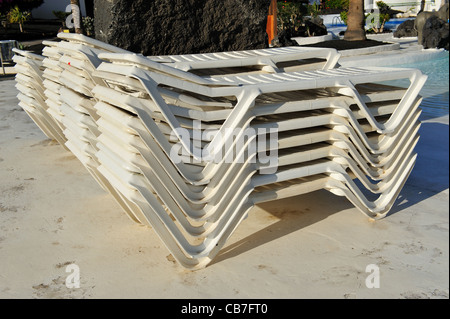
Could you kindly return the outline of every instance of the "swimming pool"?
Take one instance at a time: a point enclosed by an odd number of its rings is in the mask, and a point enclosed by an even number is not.
[[[424,87],[421,92],[421,94],[424,98],[421,107],[423,111],[422,115],[422,119],[429,119],[444,116],[449,114],[449,55],[447,51],[446,56],[442,58],[409,64],[398,65],[397,67],[415,68],[421,70],[424,74],[428,75],[428,79]],[[398,81],[395,85],[406,87],[409,82]]]
[[[347,28],[347,25],[343,23],[339,16],[340,15],[335,15],[332,20],[328,19],[325,23],[324,19],[324,23],[327,28],[327,29],[334,28]],[[397,18],[389,20],[385,24],[385,29],[389,29],[390,30],[395,31],[400,24],[408,20],[413,20],[416,18]]]

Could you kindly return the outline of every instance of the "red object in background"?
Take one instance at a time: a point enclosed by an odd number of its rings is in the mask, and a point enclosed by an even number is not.
[[[272,42],[277,36],[277,0],[272,0],[269,9],[269,13],[267,19],[267,24],[266,31],[268,35],[268,39],[269,45],[273,43]]]
[[[273,15],[269,15],[267,18],[267,26],[266,31],[268,35],[268,41],[270,45],[275,36],[274,37],[275,30],[274,32],[273,20],[274,22],[274,17]]]

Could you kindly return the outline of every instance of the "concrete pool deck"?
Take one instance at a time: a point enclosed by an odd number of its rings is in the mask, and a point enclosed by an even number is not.
[[[417,37],[401,38],[394,38],[391,32],[390,34],[370,35],[366,36],[369,39],[391,43],[390,45],[386,45],[364,49],[349,50],[341,51],[342,56],[339,63],[342,67],[369,66],[392,66],[420,62],[428,60],[437,59],[448,56],[448,52],[443,49],[423,49],[423,46],[418,44]]]
[[[258,298],[449,298],[449,116],[424,120],[417,150],[419,157],[417,164],[392,211],[385,219],[373,223],[343,198],[321,191],[255,207],[212,264],[205,269],[194,272],[186,271],[176,264],[152,229],[136,225],[128,219],[111,197],[102,191],[78,160],[60,146],[48,140],[18,105],[14,79],[0,81],[0,298],[224,298],[229,299]],[[79,266],[81,282],[80,288],[68,289],[65,284],[72,264]],[[369,264],[380,268],[380,288],[369,289],[366,285]]]

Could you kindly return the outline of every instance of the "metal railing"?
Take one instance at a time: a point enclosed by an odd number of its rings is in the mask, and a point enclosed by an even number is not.
[[[335,26],[343,24],[345,24],[339,16],[334,16],[336,17],[333,17],[331,25],[332,27]]]

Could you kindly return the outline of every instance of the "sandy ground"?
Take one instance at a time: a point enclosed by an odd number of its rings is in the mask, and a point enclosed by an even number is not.
[[[423,122],[421,143],[417,146],[420,156],[415,169],[390,215],[381,221],[372,222],[353,207],[346,199],[321,191],[259,206],[252,210],[249,218],[238,228],[214,263],[205,269],[194,272],[186,271],[172,261],[167,250],[152,229],[133,224],[108,194],[104,193],[75,157],[46,138],[18,105],[13,80],[0,81],[0,298],[282,298],[449,298],[449,164],[448,117]],[[68,289],[64,283],[67,277],[66,266],[74,263],[80,268],[81,288]],[[380,270],[380,288],[366,288],[366,266],[376,264]]]

